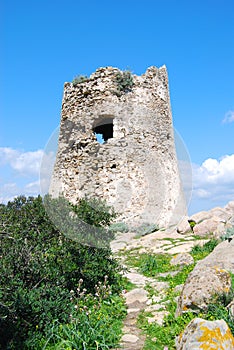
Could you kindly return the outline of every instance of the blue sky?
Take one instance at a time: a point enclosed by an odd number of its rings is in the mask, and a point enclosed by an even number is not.
[[[0,5],[0,31],[1,37],[0,78],[0,200],[5,201],[18,194],[35,195],[39,192],[38,175],[43,150],[51,135],[59,123],[64,81],[71,81],[78,74],[89,75],[100,66],[114,66],[123,69],[129,68],[136,74],[142,74],[151,64],[159,67],[165,64],[168,70],[172,111],[174,126],[181,136],[188,150],[193,168],[193,194],[189,209],[190,213],[211,208],[218,205],[223,206],[229,201],[234,199],[234,59],[234,0],[198,0],[194,1],[172,0],[157,1],[149,0],[141,1],[135,0],[101,1],[49,0],[32,1],[1,0]]]

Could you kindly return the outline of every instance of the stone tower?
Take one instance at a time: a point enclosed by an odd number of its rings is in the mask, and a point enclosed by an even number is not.
[[[169,92],[167,71],[165,66],[158,68],[152,66],[141,76],[131,74],[112,67],[99,68],[88,78],[82,79],[77,83],[65,83],[61,117],[59,141],[57,155],[50,187],[50,194],[55,197],[62,193],[71,203],[77,203],[79,199],[85,196],[105,199],[107,203],[113,206],[120,215],[119,220],[132,224],[151,223],[158,223],[161,227],[176,223],[186,214],[186,206],[181,185],[175,148]],[[104,142],[98,142],[101,135]]]

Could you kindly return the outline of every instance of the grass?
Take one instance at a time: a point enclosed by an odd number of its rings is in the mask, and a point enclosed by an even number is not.
[[[134,289],[135,288],[137,288],[137,286],[128,279],[125,277],[123,277],[123,281],[122,286],[123,290],[126,290],[128,292]]]
[[[212,239],[203,245],[204,246],[197,245],[193,247],[190,253],[193,256],[195,263],[191,265],[182,267],[170,265],[171,255],[167,254],[139,254],[138,249],[126,253],[126,261],[127,265],[137,268],[144,276],[156,278],[159,281],[166,281],[169,283],[169,287],[165,293],[166,295],[161,302],[168,301],[163,305],[166,305],[166,309],[169,313],[164,319],[163,327],[155,323],[148,323],[147,319],[147,315],[145,312],[141,312],[138,318],[138,327],[141,328],[146,335],[144,350],[149,350],[153,349],[162,350],[167,346],[169,350],[175,350],[175,338],[184,330],[187,325],[193,318],[198,316],[195,312],[190,311],[182,315],[175,318],[175,313],[177,306],[175,298],[180,294],[175,292],[174,288],[178,285],[184,284],[189,274],[193,269],[197,261],[203,259],[212,252],[219,242],[218,240]],[[233,320],[231,325],[231,322],[230,316],[224,305],[223,301],[217,297],[208,307],[207,312],[202,312],[199,316],[205,319],[213,320],[221,317],[226,320],[232,332],[234,331]],[[151,297],[158,294],[151,285],[146,285],[145,289],[146,289]],[[179,271],[176,275],[159,276],[160,273],[172,272],[173,271]],[[177,244],[174,239],[166,239]],[[234,275],[232,275],[233,287],[234,285]],[[197,240],[196,235],[192,239]],[[224,295],[221,299],[225,299]]]
[[[132,251],[126,256],[126,262],[128,266],[137,268],[141,273],[147,277],[156,277],[159,273],[173,271],[171,270],[176,270],[176,268],[170,265],[171,256],[168,254],[146,254],[148,253],[139,254],[138,252]]]
[[[199,245],[195,245],[192,249],[190,253],[193,257],[195,262],[204,258],[211,253],[214,249],[219,243],[220,242],[216,239],[211,239],[202,246]]]
[[[195,265],[193,264],[191,265],[185,266],[180,270],[179,270],[177,274],[172,276],[173,275],[168,274],[168,275],[164,277],[160,277],[157,279],[161,281],[165,281],[169,282],[170,289],[173,289],[178,285],[184,284],[188,276],[188,275],[193,269]]]
[[[148,295],[151,299],[154,295],[155,296],[159,295],[159,292],[152,287],[149,283],[147,283],[144,288],[148,293]]]
[[[46,338],[42,339],[35,348],[35,350],[43,349],[44,350],[70,350],[77,349],[84,350],[109,349],[118,346],[122,332],[123,320],[126,315],[126,307],[123,298],[117,295],[112,295],[107,287],[99,285],[97,292],[95,297],[82,291],[77,298],[74,296],[74,311],[71,315],[69,323],[63,324],[56,322],[51,326]]]
[[[182,332],[188,323],[194,318],[194,314],[190,313],[177,318],[175,323],[174,317],[170,314],[165,317],[163,326],[158,325],[157,323],[153,323],[149,324],[147,320],[144,311],[139,316],[138,321],[138,325],[147,335],[146,340],[144,346],[144,350],[150,350],[155,349],[160,350],[164,350],[164,347],[167,346],[169,350],[175,349],[175,337]]]
[[[223,319],[228,325],[234,337],[234,318],[228,310],[227,308],[228,304],[234,300],[234,274],[230,273],[231,277],[231,282],[232,282],[230,291],[227,293],[218,294],[214,296],[212,301],[208,304],[207,309],[202,313],[198,316],[207,320],[211,320],[211,321],[219,319]]]

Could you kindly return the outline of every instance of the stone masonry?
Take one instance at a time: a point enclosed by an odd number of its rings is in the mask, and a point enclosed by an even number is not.
[[[142,76],[132,75],[133,85],[129,91],[119,92],[116,80],[116,74],[124,74],[119,69],[111,67],[100,68],[84,81],[77,84],[65,83],[61,117],[59,141],[57,155],[50,187],[50,194],[56,198],[60,193],[73,203],[77,203],[83,196],[103,198],[109,204],[113,206],[120,215],[119,220],[132,224],[151,223],[158,223],[161,227],[176,223],[186,214],[186,206],[181,185],[175,148],[169,92],[167,71],[165,66],[158,68],[151,66]],[[97,134],[101,134],[104,142],[100,143],[97,139]]]

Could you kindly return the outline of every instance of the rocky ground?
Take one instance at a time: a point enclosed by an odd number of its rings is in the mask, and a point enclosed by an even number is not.
[[[216,208],[208,212],[201,212],[190,218],[186,217],[177,227],[158,231],[136,238],[136,232],[118,233],[111,245],[113,253],[120,259],[123,265],[129,268],[124,274],[132,284],[133,288],[129,292],[124,291],[127,308],[127,316],[124,322],[123,331],[123,336],[121,340],[121,349],[131,350],[150,349],[144,345],[148,335],[142,332],[139,325],[139,317],[143,311],[148,324],[163,325],[164,318],[168,313],[165,299],[169,286],[168,282],[160,280],[162,273],[148,278],[137,267],[130,267],[128,261],[132,254],[136,257],[142,254],[166,254],[171,256],[171,265],[179,268],[169,273],[176,275],[182,266],[188,266],[194,263],[193,258],[189,253],[196,244],[202,246],[213,237],[218,238],[226,236],[226,240],[220,240],[220,244],[204,259],[198,261],[184,284],[175,286],[175,291],[179,292],[177,299],[177,309],[175,315],[177,317],[190,310],[205,308],[209,301],[216,292],[229,292],[231,288],[231,281],[230,272],[234,274],[234,240],[232,236],[234,220],[234,202],[230,202],[225,208]],[[175,349],[179,350],[192,349],[220,349],[229,350],[234,349],[234,339],[225,321],[207,321],[194,317],[184,332],[176,340],[174,348],[165,342],[163,347],[152,346],[151,349]],[[234,318],[234,301],[228,306]],[[193,221],[193,231],[188,221]],[[215,339],[215,345],[210,339]],[[157,333],[153,337],[157,340]]]

